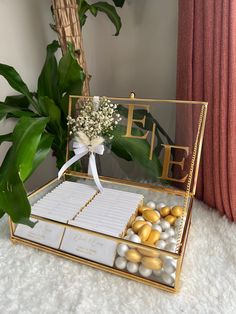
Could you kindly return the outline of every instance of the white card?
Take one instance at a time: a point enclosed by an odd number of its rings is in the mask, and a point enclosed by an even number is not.
[[[81,257],[97,262],[110,266],[113,266],[115,257],[116,255],[116,251],[117,243],[114,241],[89,234],[76,230],[70,229],[66,229],[60,248],[61,250],[75,255]]]
[[[64,229],[64,227],[60,226],[50,223],[42,221],[38,221],[38,223],[32,228],[28,226],[24,225],[21,224],[17,225],[14,235],[18,236],[25,239],[45,245],[49,246],[50,247],[58,249],[63,235]],[[32,219],[33,222],[37,221],[34,219]]]
[[[102,226],[98,224],[92,224],[88,222],[84,222],[77,220],[72,220],[68,222],[69,224],[77,226],[85,229],[94,231],[105,234],[111,235],[117,237],[119,237],[122,232],[121,230],[125,229],[123,228],[118,228],[114,226]]]

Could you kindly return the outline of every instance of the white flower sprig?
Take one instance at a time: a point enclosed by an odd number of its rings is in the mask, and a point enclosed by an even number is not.
[[[78,136],[82,132],[88,137],[90,141],[97,138],[101,136],[104,137],[112,138],[111,132],[121,119],[120,115],[117,111],[117,104],[112,104],[110,100],[105,97],[95,97],[92,99],[88,99],[82,102],[80,106],[78,118],[73,118],[68,115],[68,125],[70,128],[70,135]]]

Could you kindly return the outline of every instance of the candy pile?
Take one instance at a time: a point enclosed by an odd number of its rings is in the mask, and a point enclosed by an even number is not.
[[[175,252],[176,250],[178,229],[181,223],[181,217],[183,213],[183,208],[179,206],[169,207],[162,203],[157,204],[151,200],[146,205],[139,208],[139,214],[132,224],[131,228],[128,229],[126,234],[125,239],[137,243],[141,243],[154,248],[164,249],[171,252]],[[131,273],[137,273],[144,277],[155,277],[155,279],[169,285],[173,285],[175,277],[176,261],[174,258],[167,256],[160,256],[159,252],[155,250],[150,250],[143,248],[137,248],[131,247],[121,242],[117,247],[117,252],[118,256],[115,261],[115,266],[119,269],[126,270]]]

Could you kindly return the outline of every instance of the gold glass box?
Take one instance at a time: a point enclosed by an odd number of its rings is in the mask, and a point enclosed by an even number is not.
[[[104,155],[95,155],[100,180],[105,192],[100,193],[97,189],[92,176],[81,170],[86,168],[88,163],[86,158],[80,160],[65,171],[61,179],[55,179],[31,194],[29,198],[32,208],[31,219],[38,221],[33,229],[10,222],[11,240],[15,243],[21,243],[115,274],[172,292],[179,291],[179,279],[186,247],[191,219],[192,203],[196,187],[207,109],[207,102],[147,99],[136,99],[133,94],[131,98],[107,98],[112,104],[116,104],[122,118],[115,132],[115,137],[107,142]],[[69,96],[69,115],[76,118],[80,113],[80,105],[95,98],[89,97]],[[68,137],[67,160],[72,157],[71,138]],[[190,112],[194,118],[180,124]],[[71,210],[70,219],[67,213]]]

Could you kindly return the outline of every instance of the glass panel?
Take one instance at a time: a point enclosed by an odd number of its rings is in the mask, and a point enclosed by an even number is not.
[[[206,104],[199,102],[184,102],[159,100],[112,98],[101,97],[93,98],[72,96],[70,100],[70,117],[78,120],[69,123],[70,135],[70,157],[74,155],[71,144],[78,141],[78,132],[85,133],[89,140],[94,140],[98,135],[104,138],[105,151],[102,155],[96,154],[98,172],[102,176],[132,180],[132,181],[149,183],[155,186],[165,186],[177,188],[183,191],[194,192],[195,188],[200,152],[206,114]],[[109,121],[108,117],[102,119],[106,113],[105,109],[113,111],[111,115],[116,124],[107,129],[100,132],[104,121]],[[87,172],[89,153],[83,159],[78,161],[77,166],[73,164],[72,169]],[[191,120],[185,120],[187,116],[193,116]]]
[[[79,257],[116,269],[125,273],[174,287],[176,283],[176,271],[178,255],[182,242],[181,238],[186,216],[184,214],[173,222],[168,223],[164,218],[163,205],[167,211],[176,206],[183,208],[184,200],[183,196],[176,194],[172,191],[160,189],[153,189],[145,185],[139,186],[125,183],[125,181],[115,182],[101,181],[105,191],[120,191],[122,196],[131,193],[129,199],[137,195],[141,196],[141,201],[137,207],[130,211],[130,214],[124,218],[120,215],[125,215],[125,202],[123,198],[102,202],[96,203],[98,196],[102,194],[96,192],[92,178],[67,175],[65,181],[55,181],[31,196],[30,200],[32,207],[32,219],[38,222],[33,229],[23,225],[18,225],[14,232],[15,236]],[[157,210],[145,210],[145,204],[151,201],[155,203]],[[108,204],[117,204],[117,206],[106,209]],[[81,195],[81,184],[86,188]],[[62,191],[63,186],[69,186],[69,189]],[[90,210],[91,205],[95,205],[93,211]],[[73,184],[78,185],[78,191]]]
[[[200,153],[206,115],[206,103],[140,99],[76,97],[71,96],[69,107],[69,142],[66,160],[73,158],[69,169],[62,180],[55,180],[29,197],[32,207],[32,217],[37,223],[33,229],[22,225],[15,226],[14,236],[28,240],[91,262],[95,262],[107,268],[112,268],[132,278],[135,276],[175,288],[177,283],[181,260],[189,225],[192,194],[195,190]],[[103,189],[102,194],[96,174],[97,167]],[[186,116],[192,116],[192,120],[185,120]],[[96,155],[96,161],[91,159]],[[75,155],[78,160],[74,163]]]

